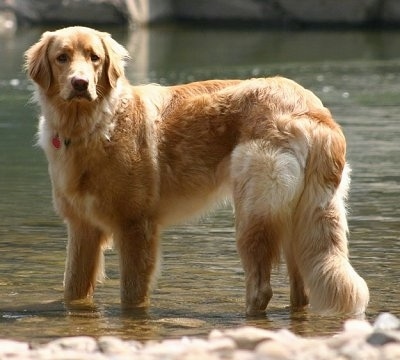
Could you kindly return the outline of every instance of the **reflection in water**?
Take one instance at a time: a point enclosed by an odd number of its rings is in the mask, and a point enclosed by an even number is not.
[[[127,339],[151,339],[189,335],[205,335],[214,327],[223,328],[242,325],[253,325],[270,329],[286,328],[303,335],[322,335],[338,332],[345,318],[320,316],[307,311],[292,313],[289,308],[288,279],[283,265],[273,273],[274,296],[264,318],[247,318],[244,314],[244,285],[243,272],[235,249],[232,211],[228,206],[195,223],[169,229],[163,235],[163,262],[162,273],[152,298],[152,307],[145,313],[125,312],[119,306],[117,255],[113,250],[106,253],[107,281],[97,289],[93,305],[82,304],[67,309],[61,299],[66,239],[66,231],[51,207],[50,186],[43,154],[34,145],[36,107],[27,103],[31,89],[21,70],[22,52],[38,38],[43,28],[27,32],[17,32],[15,38],[5,39],[0,58],[0,250],[0,337],[39,341],[66,335],[117,335]],[[158,28],[126,35],[121,29],[111,29],[117,39],[129,47],[134,60],[127,68],[128,76],[134,82],[160,82],[168,84],[196,79],[261,76],[279,74],[293,78],[316,92],[332,111],[347,136],[349,157],[353,172],[349,214],[351,258],[354,266],[367,281],[371,291],[371,303],[366,314],[369,319],[385,309],[400,316],[398,280],[400,276],[400,208],[397,200],[400,195],[398,143],[400,129],[398,124],[400,85],[400,49],[397,45],[400,33],[326,32],[298,32]]]

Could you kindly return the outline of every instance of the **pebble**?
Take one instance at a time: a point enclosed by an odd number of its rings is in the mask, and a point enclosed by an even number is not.
[[[377,318],[374,323],[374,329],[377,330],[400,330],[400,319],[393,315],[385,312],[386,313],[381,313]]]
[[[94,338],[86,336],[60,338],[45,344],[34,346],[27,343],[5,339],[0,339],[0,360],[76,360],[80,359],[91,360],[203,360],[287,360],[291,359],[302,360],[391,360],[400,359],[400,320],[394,315],[387,313],[381,313],[372,325],[368,321],[356,320],[349,320],[345,322],[342,332],[330,337],[322,337],[304,338],[284,329],[276,331],[267,330],[248,326],[224,330],[213,329],[207,338],[185,337],[178,339],[167,339],[159,341],[154,340],[143,343],[136,341],[127,341],[111,336],[103,336],[99,338]]]

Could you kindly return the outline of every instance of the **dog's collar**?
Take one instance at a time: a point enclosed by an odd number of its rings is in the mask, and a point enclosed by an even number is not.
[[[71,140],[69,139],[64,139],[64,141],[61,140],[58,134],[55,134],[52,138],[51,142],[55,149],[60,149],[63,143],[66,146],[64,147],[68,147],[69,144],[70,146]]]

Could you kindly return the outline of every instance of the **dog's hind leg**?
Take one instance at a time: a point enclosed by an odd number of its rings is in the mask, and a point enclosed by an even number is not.
[[[237,236],[237,246],[244,270],[245,274],[246,288],[246,313],[249,315],[256,315],[264,312],[273,294],[270,283],[271,267],[279,262],[280,244],[279,233],[276,229],[276,224],[264,217],[259,219],[253,216],[244,220],[241,218],[236,222]],[[236,211],[238,216],[243,210]],[[239,204],[236,208],[240,208]]]
[[[306,289],[303,278],[297,263],[296,255],[295,250],[291,242],[292,236],[285,239],[284,244],[284,250],[286,261],[290,282],[290,300],[291,306],[293,310],[299,310],[303,308],[309,304],[308,290]]]
[[[107,243],[108,239],[103,232],[81,219],[67,219],[68,231],[67,257],[64,278],[64,298],[68,301],[90,298],[94,291],[97,281],[102,280],[104,276],[104,265],[103,248]]]
[[[248,314],[253,315],[264,311],[272,296],[272,290],[270,284],[271,268],[279,262],[283,239],[287,236],[291,228],[291,217],[293,206],[296,202],[303,185],[303,171],[300,163],[290,150],[278,148],[265,141],[257,140],[238,146],[232,154],[231,174],[233,181],[233,189],[236,221],[237,243],[238,250],[245,273],[246,287],[246,310]]]

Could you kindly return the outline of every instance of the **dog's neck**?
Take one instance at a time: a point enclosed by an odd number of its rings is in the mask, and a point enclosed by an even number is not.
[[[50,98],[43,94],[39,94],[39,100],[44,118],[49,132],[51,145],[55,149],[69,148],[71,146],[86,142],[95,137],[100,137],[109,140],[114,126],[112,123],[115,116],[115,112],[120,102],[127,99],[118,99],[117,95],[112,96],[112,101],[106,101],[105,98],[100,98],[92,102],[85,100],[69,101],[65,101],[54,98]]]
[[[52,144],[55,149],[61,149],[61,148],[63,144],[66,148],[70,145],[71,141],[70,139],[63,139],[65,140],[60,139],[59,135],[57,134],[55,134],[52,138],[51,140]]]

